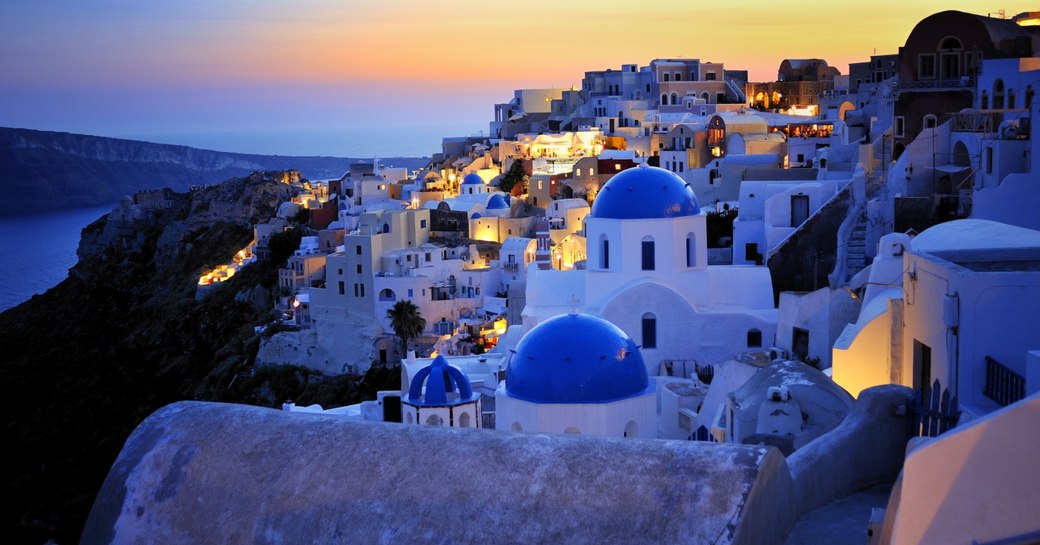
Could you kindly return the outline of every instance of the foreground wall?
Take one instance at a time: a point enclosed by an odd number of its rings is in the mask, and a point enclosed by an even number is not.
[[[908,388],[896,385],[882,385],[863,390],[852,410],[838,427],[793,453],[787,460],[796,487],[797,509],[799,513],[805,513],[844,496],[875,485],[894,482],[900,471],[909,434],[906,412],[906,405],[913,392]]]
[[[776,450],[755,446],[540,435],[347,421],[339,417],[285,412],[249,406],[182,401],[159,410],[139,426],[129,439],[101,489],[83,534],[83,543],[430,543],[782,543],[796,515],[791,501],[793,485],[785,462]]]

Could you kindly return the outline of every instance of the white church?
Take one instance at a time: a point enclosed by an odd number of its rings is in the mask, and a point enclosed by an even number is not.
[[[526,288],[526,305],[522,314],[524,330],[529,333],[538,324],[560,314],[577,311],[606,319],[636,341],[649,376],[661,375],[661,369],[679,362],[692,370],[694,363],[705,365],[727,360],[742,352],[768,349],[775,337],[777,318],[769,270],[760,266],[708,266],[706,218],[690,185],[671,171],[644,165],[623,171],[609,180],[598,194],[584,225],[589,255],[584,270],[543,270],[531,265]]]

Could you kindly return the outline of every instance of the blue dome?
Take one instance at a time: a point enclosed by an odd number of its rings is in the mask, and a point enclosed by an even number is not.
[[[484,181],[478,174],[474,173],[470,173],[465,176],[462,183],[464,185],[475,185],[477,184],[484,185]]]
[[[521,339],[509,364],[505,381],[507,394],[511,397],[537,403],[605,403],[641,394],[648,389],[649,381],[643,360],[636,344],[620,329],[608,321],[586,314],[568,314],[553,317],[535,327]]]
[[[509,208],[509,205],[503,197],[503,196],[499,194],[495,194],[490,198],[486,207],[488,210],[497,209],[505,209]]]
[[[698,201],[691,187],[677,175],[664,168],[644,166],[627,169],[612,177],[597,194],[591,209],[590,216],[596,218],[621,219],[643,219],[676,217],[696,215],[700,213]]]
[[[466,375],[459,369],[449,365],[443,356],[437,356],[431,364],[419,370],[411,381],[406,403],[417,406],[439,406],[454,405],[471,401],[475,398],[471,383]],[[447,392],[458,392],[458,398],[449,401]],[[425,382],[425,392],[422,390]]]

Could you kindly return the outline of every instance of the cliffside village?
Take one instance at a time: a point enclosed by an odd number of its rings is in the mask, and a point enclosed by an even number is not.
[[[898,408],[880,414],[939,421],[917,425],[910,435],[939,436],[897,451],[902,496],[870,522],[871,540],[900,543],[985,541],[1038,534],[1040,472],[1035,466],[1040,418],[1040,167],[1031,160],[1040,145],[1029,122],[1040,109],[1040,13],[1004,19],[946,10],[921,20],[898,50],[849,65],[845,74],[822,59],[783,59],[774,82],[748,82],[747,72],[692,58],[663,59],[586,72],[579,87],[516,90],[510,101],[495,105],[487,136],[447,138],[425,169],[412,172],[374,162],[353,164],[343,178],[319,181],[287,177],[293,196],[270,222],[255,226],[255,240],[230,263],[199,278],[199,295],[265,250],[266,240],[307,209],[309,231],[279,274],[278,321],[297,327],[271,336],[261,347],[257,365],[298,364],[327,374],[360,373],[374,365],[401,365],[401,386],[357,407],[284,406],[286,412],[459,428],[494,428],[519,432],[685,440],[773,446],[785,456],[796,489],[806,481],[831,482],[830,500],[867,478],[873,460],[836,468],[817,462],[849,446],[834,431],[845,426],[877,426],[877,415],[859,407],[879,385],[901,385]],[[424,325],[403,347],[391,321],[402,300],[413,304]],[[980,452],[1033,452],[996,462]],[[936,499],[923,492],[938,481],[951,488]],[[731,232],[718,233],[712,225],[736,214]],[[802,494],[796,515],[817,504]],[[858,456],[883,458],[863,442]],[[1025,492],[1019,496],[1000,491],[993,481]],[[813,463],[792,457],[813,448]],[[1017,508],[976,510],[984,503]],[[732,542],[755,542],[747,532]],[[963,493],[972,501],[947,501]]]

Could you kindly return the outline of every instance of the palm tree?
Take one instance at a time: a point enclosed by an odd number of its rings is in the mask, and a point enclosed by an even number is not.
[[[407,356],[408,341],[413,338],[418,337],[425,329],[426,321],[421,315],[419,307],[409,300],[402,299],[396,302],[391,309],[388,310],[387,317],[391,319],[391,326],[397,336],[401,339],[402,345],[402,358]]]

